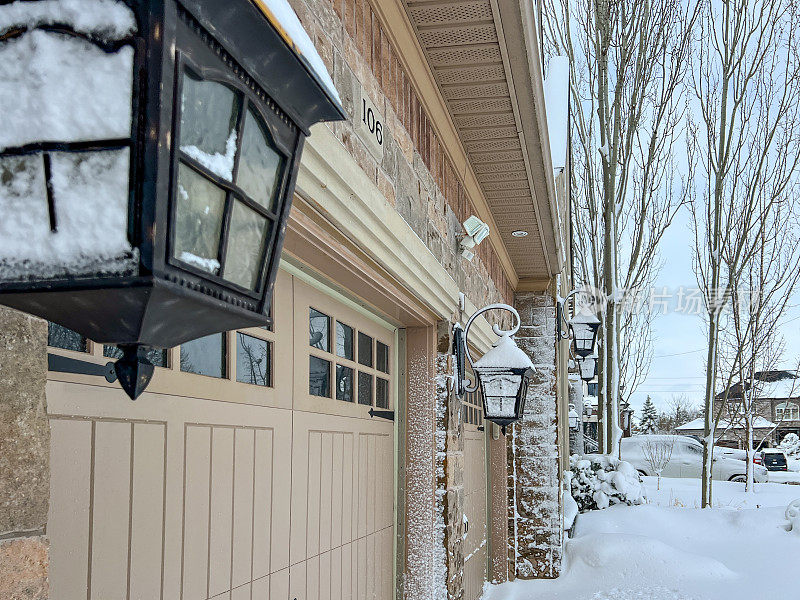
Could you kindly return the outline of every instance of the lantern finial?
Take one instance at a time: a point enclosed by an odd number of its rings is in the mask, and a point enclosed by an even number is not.
[[[154,371],[154,365],[146,356],[146,346],[132,344],[127,344],[118,346],[124,355],[114,363],[114,369],[121,386],[133,401],[147,388]]]

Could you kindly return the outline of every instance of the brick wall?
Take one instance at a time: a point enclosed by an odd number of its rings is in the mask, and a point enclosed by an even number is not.
[[[510,303],[513,292],[496,253],[489,242],[477,246],[476,257],[471,263],[460,256],[457,236],[462,233],[461,222],[476,212],[465,192],[457,171],[446,154],[414,87],[369,0],[289,0],[309,33],[333,77],[346,111],[352,116],[362,87],[385,118],[383,159],[377,161],[354,131],[352,120],[329,125],[366,174],[374,181],[381,192],[395,207],[476,306],[500,300]]]

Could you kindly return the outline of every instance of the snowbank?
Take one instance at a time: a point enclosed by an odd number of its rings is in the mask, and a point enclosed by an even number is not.
[[[786,531],[785,506],[747,510],[674,508],[647,504],[642,506],[620,505],[582,515],[576,524],[576,536],[566,542],[564,572],[556,580],[518,581],[497,586],[488,586],[483,600],[748,600],[767,598],[786,600],[797,597],[800,586],[800,573],[795,565],[800,550],[800,537]],[[739,497],[745,496],[743,485],[739,485]]]
[[[603,509],[615,504],[641,504],[645,501],[643,488],[638,473],[629,463],[604,455],[570,456],[571,478],[570,484],[572,495],[578,505],[580,512],[598,509]]]
[[[788,455],[786,456],[796,457],[800,456],[800,437],[794,433],[786,434],[781,441],[779,447]]]

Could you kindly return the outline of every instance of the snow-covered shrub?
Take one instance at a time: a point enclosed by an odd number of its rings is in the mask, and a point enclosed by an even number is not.
[[[786,530],[794,533],[800,536],[800,499],[796,499],[789,504],[785,512],[785,516],[788,521],[787,525],[785,526]]]
[[[800,456],[800,436],[794,433],[788,433],[781,441],[779,447],[789,456]]]
[[[629,505],[645,503],[642,479],[630,463],[613,458],[607,455],[570,456],[571,480],[571,493],[578,505],[580,512],[606,508],[611,505],[624,503]]]

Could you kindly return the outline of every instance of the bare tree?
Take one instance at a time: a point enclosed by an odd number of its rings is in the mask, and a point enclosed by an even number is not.
[[[757,378],[757,372],[774,369],[781,360],[785,346],[779,332],[779,327],[800,278],[800,238],[798,234],[797,201],[794,193],[788,193],[785,198],[759,210],[759,226],[754,230],[756,234],[755,249],[744,266],[739,285],[733,288],[728,317],[729,325],[722,333],[721,344],[732,346],[739,350],[736,370],[741,390],[737,408],[741,415],[733,415],[741,420],[747,459],[746,491],[752,491],[753,485],[752,455],[754,451],[754,421],[758,413],[757,406],[766,384]]]
[[[800,61],[798,57],[798,14],[792,0],[740,0],[717,3],[704,1],[697,51],[693,52],[693,80],[698,118],[690,127],[689,155],[696,157],[701,168],[701,190],[691,203],[695,237],[694,268],[705,300],[707,328],[703,480],[701,505],[705,507],[711,504],[711,466],[715,429],[720,417],[712,415],[719,363],[718,356],[721,319],[732,292],[757,249],[761,237],[757,230],[766,224],[760,217],[776,203],[782,201],[794,181],[798,162],[798,120],[800,108]]]
[[[642,447],[642,453],[646,462],[657,476],[657,490],[660,490],[660,484],[661,474],[671,459],[673,452],[675,440],[674,436],[648,436]]]
[[[647,371],[641,363],[622,370],[622,348],[634,349],[637,343],[649,343],[649,319],[620,319],[619,304],[625,294],[649,284],[657,267],[657,246],[684,200],[683,189],[676,185],[673,148],[682,135],[681,126],[686,108],[683,83],[687,70],[692,28],[699,13],[693,1],[690,6],[675,0],[601,0],[578,2],[559,0],[542,6],[542,17],[549,55],[567,55],[571,66],[570,95],[573,148],[572,152],[575,198],[576,269],[580,283],[603,290],[606,298],[603,308],[604,327],[601,336],[599,412],[603,413],[602,452],[616,451],[621,434],[618,419],[621,391],[630,396],[637,384],[636,375]],[[625,355],[648,363],[650,354],[640,348]]]

